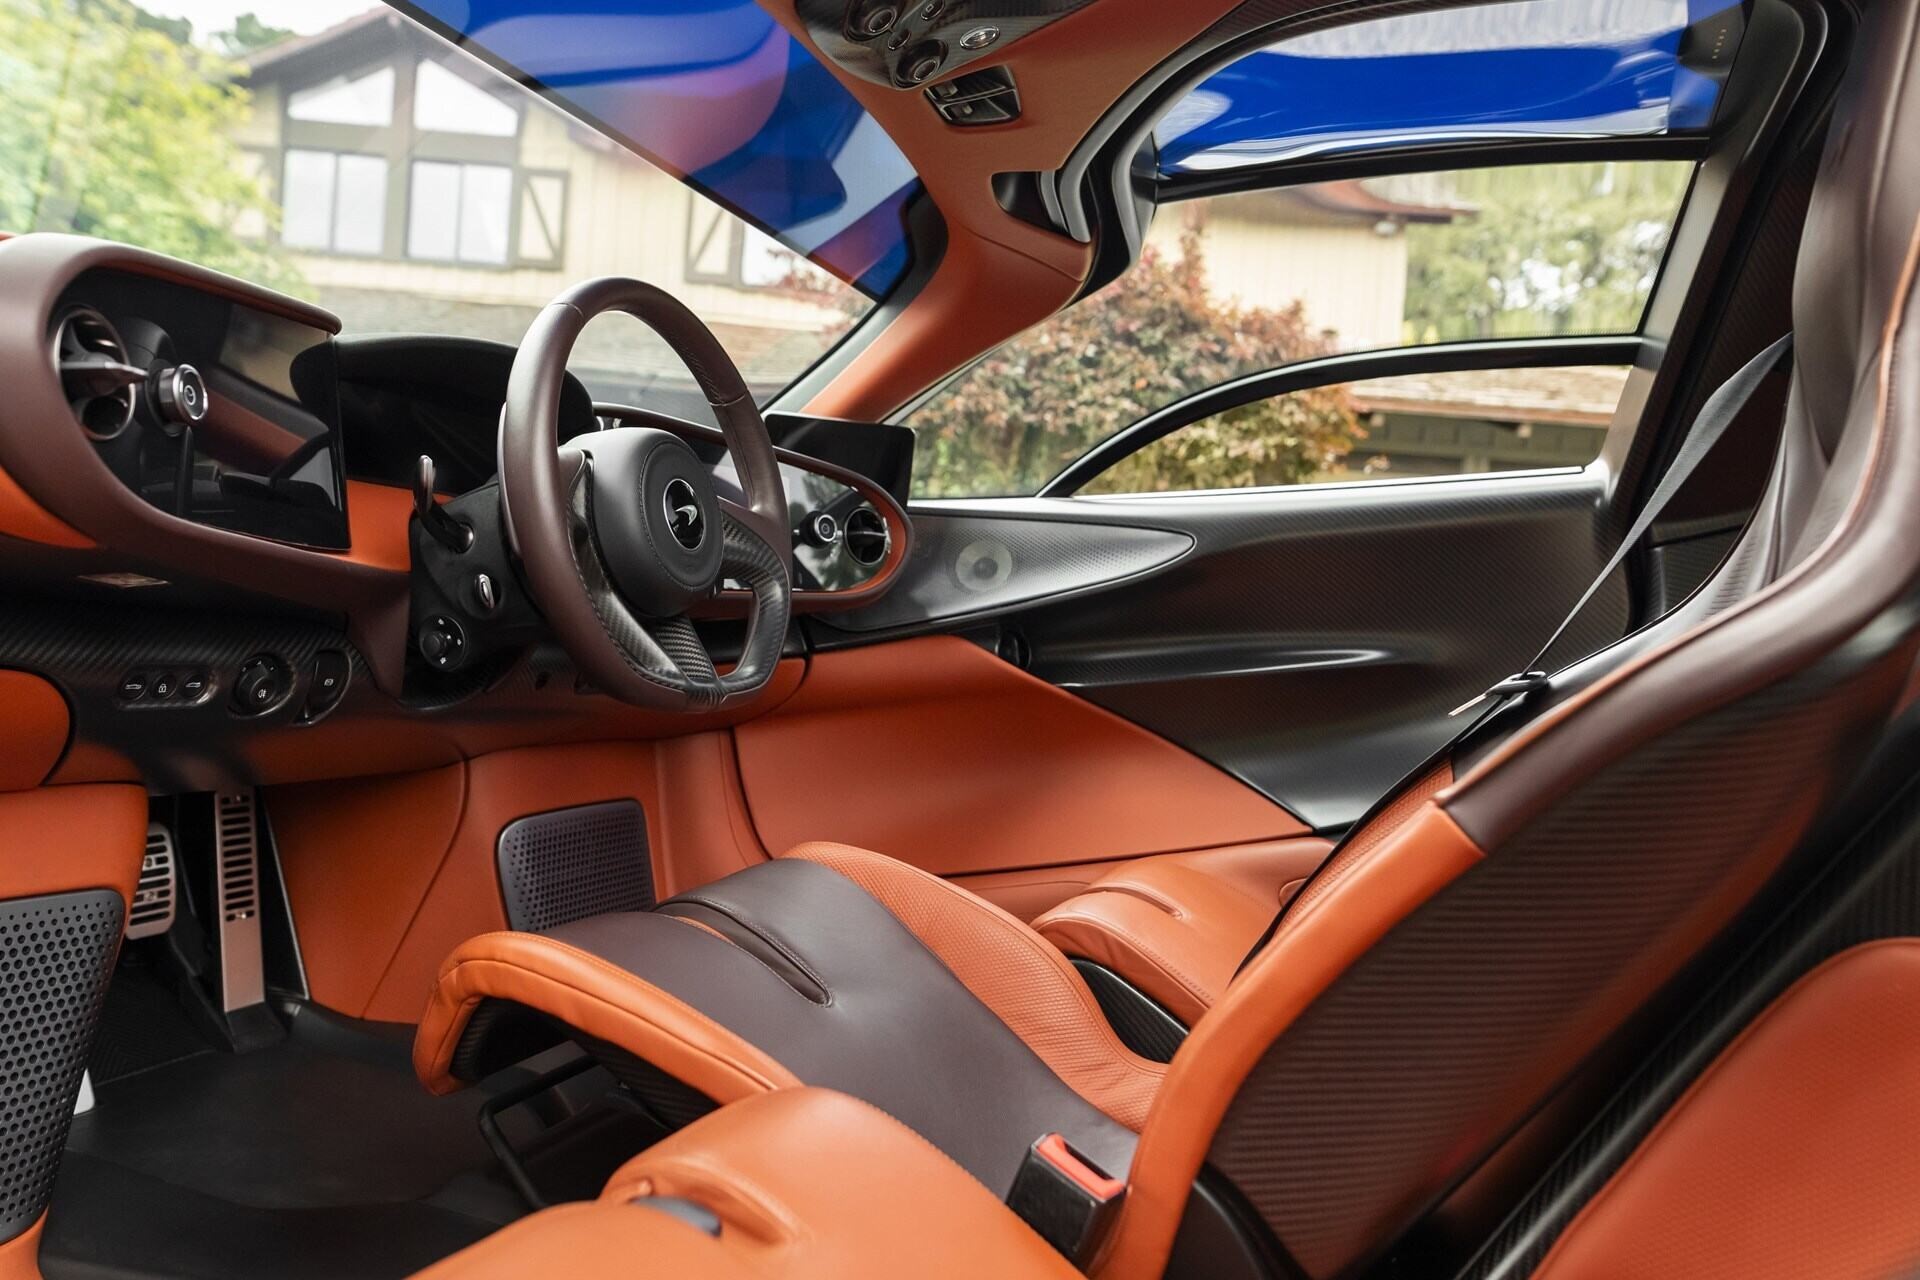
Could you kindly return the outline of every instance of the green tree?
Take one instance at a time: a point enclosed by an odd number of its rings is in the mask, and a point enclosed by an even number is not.
[[[251,237],[238,232],[249,221],[271,228],[278,214],[259,182],[245,174],[234,135],[248,112],[248,94],[235,82],[236,66],[157,27],[125,0],[0,0],[0,84],[7,106],[0,114],[0,228],[16,231],[63,230],[130,243],[266,283],[289,287],[299,282],[270,237]]]
[[[1462,215],[1449,224],[1409,226],[1405,334],[1409,343],[1635,330],[1692,167],[1683,163],[1635,163],[1566,164],[1473,170],[1444,176],[1448,201],[1462,206]]]
[[[930,497],[1031,493],[1093,444],[1160,406],[1233,377],[1330,351],[1297,303],[1282,309],[1238,306],[1208,292],[1200,222],[1190,219],[1174,255],[1153,247],[1119,280],[991,353],[910,418],[917,434],[916,493]],[[1252,404],[1171,437],[1148,460],[1123,462],[1101,479],[1102,490],[1144,490],[1296,483],[1332,468],[1364,434],[1341,387]]]
[[[279,43],[295,34],[291,29],[271,26],[264,22],[253,12],[238,14],[233,29],[217,33],[215,38],[223,50],[231,57],[239,58],[253,52]]]

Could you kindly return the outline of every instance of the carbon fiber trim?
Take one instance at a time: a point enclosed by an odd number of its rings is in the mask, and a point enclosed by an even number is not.
[[[1088,985],[1108,1022],[1126,1047],[1150,1061],[1169,1063],[1189,1032],[1171,1013],[1113,971],[1087,960],[1068,957]]]

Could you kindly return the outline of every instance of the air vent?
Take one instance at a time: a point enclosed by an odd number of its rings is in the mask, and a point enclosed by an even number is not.
[[[57,327],[54,346],[55,359],[64,392],[76,420],[90,437],[101,442],[117,437],[131,422],[139,386],[146,379],[146,371],[128,363],[125,345],[111,323],[100,313],[88,307],[75,307],[65,314]]]
[[[876,510],[868,506],[861,506],[848,515],[845,521],[843,534],[848,553],[858,563],[869,568],[877,566],[885,559],[890,547],[890,534],[886,522]]]
[[[176,915],[176,853],[172,833],[166,826],[156,823],[149,827],[140,875],[127,919],[126,938],[135,939],[161,934],[171,927]]]

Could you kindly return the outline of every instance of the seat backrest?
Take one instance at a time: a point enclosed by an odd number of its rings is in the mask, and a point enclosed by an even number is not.
[[[1466,766],[1293,912],[1178,1051],[1141,1138],[1128,1202],[1098,1274],[1118,1280],[1159,1275],[1194,1179],[1205,1164],[1226,1181],[1298,1273],[1320,1280],[1361,1268],[1470,1177],[1774,881],[1816,819],[1831,806],[1911,688],[1920,641],[1920,321],[1912,290],[1920,238],[1920,71],[1914,71],[1920,0],[1889,0],[1867,15],[1808,214],[1793,300],[1797,350],[1782,447],[1763,507],[1732,557],[1681,618]]]

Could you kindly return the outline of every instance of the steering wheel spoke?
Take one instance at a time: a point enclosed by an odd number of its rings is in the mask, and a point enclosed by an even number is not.
[[[604,279],[579,285],[542,311],[528,331],[510,377],[500,434],[503,506],[529,589],[558,639],[596,687],[630,703],[674,711],[702,712],[754,695],[777,668],[791,612],[790,546],[784,495],[770,437],[742,378],[710,331],[682,305],[653,286],[626,279]],[[745,503],[720,501],[709,470],[680,437],[654,428],[618,428],[558,443],[560,394],[573,345],[589,319],[611,309],[631,314],[657,331],[686,363],[715,412],[746,493]],[[729,578],[752,593],[753,607],[740,657],[723,676],[687,614]]]

